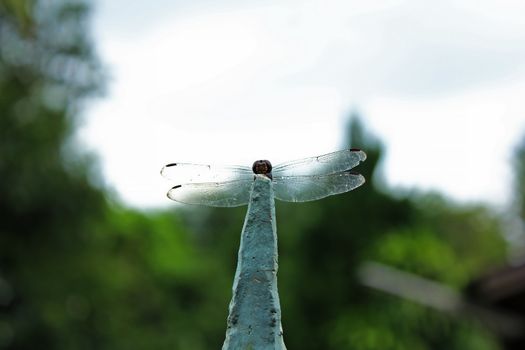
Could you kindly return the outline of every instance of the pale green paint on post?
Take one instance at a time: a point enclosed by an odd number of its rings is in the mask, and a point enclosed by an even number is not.
[[[223,345],[222,350],[271,350],[285,350],[281,321],[281,313],[277,285],[277,237],[273,191],[271,181],[263,175],[257,175],[253,185],[247,213],[241,236],[237,268],[233,285],[233,296],[230,303],[227,324],[226,339]]]

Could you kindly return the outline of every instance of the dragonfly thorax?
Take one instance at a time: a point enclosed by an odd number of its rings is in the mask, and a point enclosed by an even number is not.
[[[255,174],[260,174],[267,175],[271,174],[272,168],[270,161],[266,160],[258,160],[253,163],[252,169]]]

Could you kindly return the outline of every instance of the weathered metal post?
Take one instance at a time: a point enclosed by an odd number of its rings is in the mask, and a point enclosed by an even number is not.
[[[237,268],[233,285],[233,296],[230,303],[227,324],[226,338],[222,350],[267,350],[285,350],[281,321],[281,314],[277,284],[277,237],[274,198],[271,180],[263,175],[257,175],[252,187],[250,200],[241,236]]]

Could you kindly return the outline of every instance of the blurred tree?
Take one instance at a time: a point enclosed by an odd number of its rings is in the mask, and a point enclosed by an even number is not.
[[[280,285],[283,308],[283,322],[286,343],[290,348],[317,349],[495,349],[493,339],[478,328],[430,310],[365,289],[360,285],[355,272],[361,262],[368,259],[377,260],[460,288],[485,268],[504,259],[505,248],[497,220],[482,207],[458,207],[434,196],[396,196],[379,189],[378,183],[381,179],[377,172],[383,149],[380,143],[367,133],[355,114],[350,121],[348,145],[366,150],[369,159],[356,169],[366,177],[368,183],[351,193],[301,205],[278,204],[278,217],[279,223],[281,260]]]
[[[223,341],[229,287],[225,284],[220,288],[220,276],[229,277],[229,271],[224,271],[206,255],[206,245],[192,239],[173,213],[139,213],[107,202],[104,191],[93,185],[92,158],[78,151],[71,137],[84,101],[100,91],[103,75],[87,35],[88,1],[76,0],[8,0],[0,2],[0,218],[0,349],[217,349]]]
[[[41,289],[35,289],[45,277],[62,274],[60,270],[48,271],[44,269],[58,266],[51,261],[56,258],[66,258],[81,247],[87,221],[91,220],[102,212],[104,201],[103,193],[91,186],[87,174],[87,158],[79,156],[69,139],[74,126],[73,117],[84,98],[97,91],[101,78],[99,66],[91,50],[86,34],[87,5],[80,1],[44,1],[18,0],[0,2],[0,179],[0,274],[4,297],[0,304],[0,345],[18,349],[53,348],[52,326],[37,302],[36,296],[46,299]],[[48,286],[48,292],[56,286]],[[50,275],[38,275],[45,272]]]
[[[365,149],[368,157],[366,161],[355,170],[365,175],[368,183],[350,193],[300,205],[278,204],[278,214],[281,249],[281,272],[280,281],[283,309],[283,326],[285,330],[285,341],[290,348],[314,349],[347,348],[334,345],[331,340],[337,327],[340,317],[363,301],[366,296],[355,277],[355,271],[359,263],[366,257],[367,247],[373,242],[381,239],[385,233],[393,229],[409,225],[414,210],[408,200],[395,198],[379,190],[374,181],[383,148],[381,144],[365,132],[358,118],[354,117],[349,124],[347,146]],[[308,334],[309,339],[305,343],[304,334]]]

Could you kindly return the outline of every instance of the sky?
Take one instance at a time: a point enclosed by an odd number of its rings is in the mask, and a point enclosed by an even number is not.
[[[518,0],[445,0],[440,2],[421,0],[388,0],[369,2],[351,0],[259,1],[148,1],[98,0],[92,17],[94,42],[109,75],[106,95],[90,104],[78,136],[81,143],[98,155],[104,180],[124,203],[134,207],[147,208],[173,205],[165,195],[173,184],[158,175],[163,164],[174,162],[251,165],[255,159],[269,159],[274,163],[327,153],[344,148],[344,132],[350,113],[357,111],[370,132],[384,142],[387,150],[382,164],[382,180],[391,188],[401,190],[417,189],[439,191],[457,201],[482,201],[498,206],[509,204],[511,194],[513,149],[525,135],[525,2]]]

